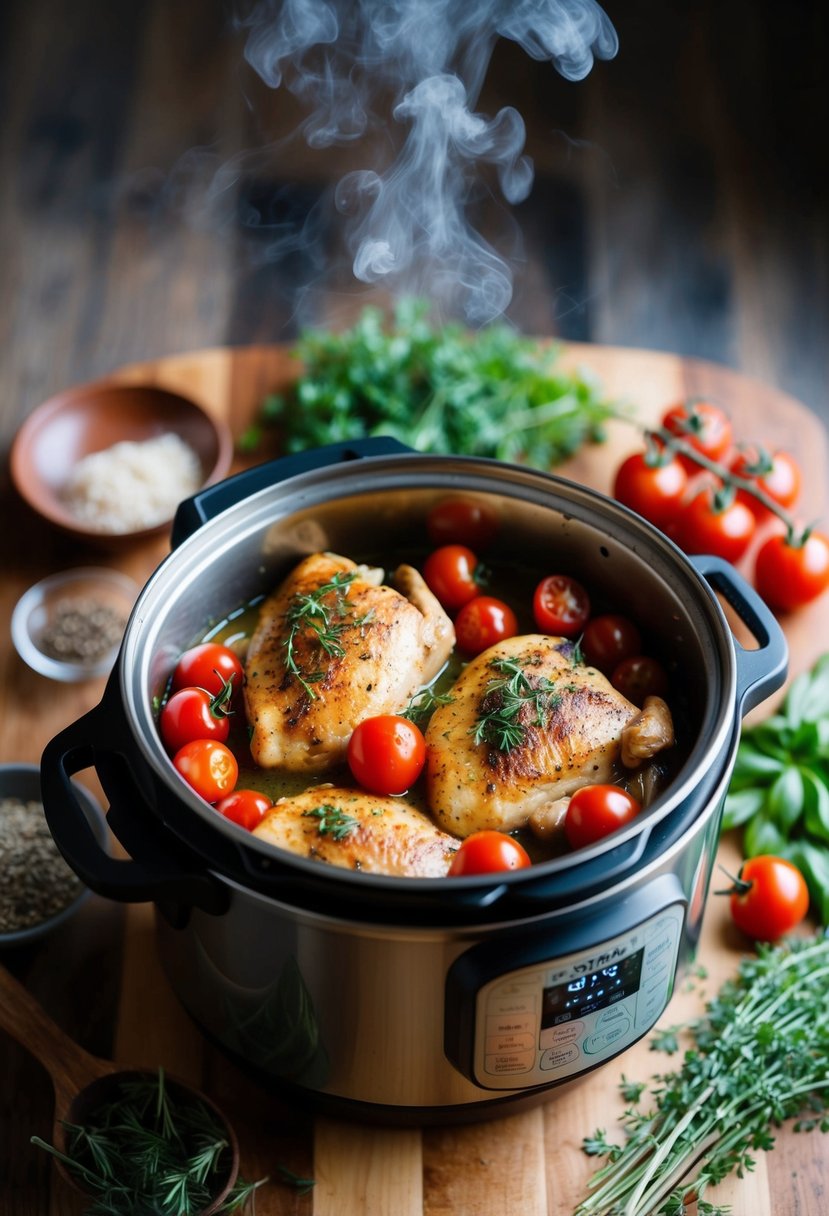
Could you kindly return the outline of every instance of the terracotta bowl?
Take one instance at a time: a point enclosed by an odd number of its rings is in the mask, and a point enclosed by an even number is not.
[[[10,464],[11,477],[20,495],[38,514],[71,535],[88,542],[113,546],[169,532],[173,514],[152,526],[126,532],[94,530],[86,521],[79,521],[62,499],[62,491],[76,462],[91,453],[104,450],[123,440],[141,442],[174,432],[197,454],[202,468],[202,486],[221,479],[228,473],[234,449],[228,426],[208,414],[200,405],[182,395],[152,386],[99,382],[66,389],[37,407],[20,428],[11,447]],[[180,497],[188,497],[188,489]]]

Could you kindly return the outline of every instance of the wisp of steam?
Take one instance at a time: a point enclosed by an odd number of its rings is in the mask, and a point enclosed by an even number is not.
[[[356,279],[461,305],[468,321],[480,325],[503,313],[512,298],[512,277],[507,263],[468,222],[465,209],[483,165],[492,165],[506,201],[516,204],[532,189],[533,165],[524,153],[525,127],[519,112],[508,105],[492,117],[474,111],[497,38],[517,42],[532,59],[549,61],[566,79],[579,80],[588,75],[595,58],[610,59],[619,48],[615,30],[596,0],[260,0],[241,22],[246,31],[245,58],[269,87],[289,89],[307,108],[302,134],[313,148],[356,143],[367,134],[386,134],[396,151],[388,168],[356,168],[339,183],[335,197],[338,210],[348,218],[347,237]]]

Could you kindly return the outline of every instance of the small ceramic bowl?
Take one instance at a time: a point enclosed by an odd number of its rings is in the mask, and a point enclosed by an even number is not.
[[[6,921],[0,922],[0,949],[28,945],[43,938],[74,915],[91,893],[86,887],[81,886],[68,902],[46,917],[23,927],[12,929],[4,928]],[[0,840],[4,840],[4,825],[2,820],[6,800],[17,799],[25,803],[41,803],[40,770],[35,764],[10,763],[0,765]],[[106,847],[107,828],[103,810],[91,793],[78,783],[73,783],[79,801],[94,833],[101,844]],[[1,898],[10,891],[9,885],[16,880],[9,872],[15,864],[6,861],[7,871],[0,867]],[[32,865],[37,868],[37,858]],[[17,861],[20,856],[15,849]],[[67,879],[72,872],[67,871]]]
[[[20,495],[38,514],[71,535],[86,542],[111,547],[169,532],[175,508],[151,525],[124,531],[80,520],[64,497],[70,476],[80,460],[124,441],[139,443],[170,434],[176,435],[195,453],[199,461],[202,486],[221,479],[229,472],[234,446],[228,426],[188,398],[154,386],[99,382],[67,389],[41,404],[23,423],[14,439],[10,456],[11,477]],[[176,501],[189,497],[194,487],[185,485]]]
[[[51,575],[27,590],[17,603],[12,614],[11,631],[13,642],[21,658],[39,674],[63,682],[75,682],[108,674],[116,658],[125,626],[139,591],[138,586],[130,579],[116,571],[101,567],[84,567]]]

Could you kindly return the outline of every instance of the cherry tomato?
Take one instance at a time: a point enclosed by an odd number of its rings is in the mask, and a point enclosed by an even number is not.
[[[712,487],[704,487],[683,510],[678,521],[678,543],[689,554],[712,554],[733,563],[738,561],[746,551],[756,530],[756,518],[745,504],[735,499],[722,509],[717,509]]]
[[[759,490],[780,506],[787,509],[793,507],[799,497],[801,486],[801,473],[796,461],[787,452],[779,451],[765,457],[765,461],[756,449],[744,449],[732,460],[730,467],[732,472],[756,484]],[[748,506],[758,520],[766,520],[772,513],[755,496],[743,490],[739,490],[736,496]],[[770,460],[771,467],[761,471]]]
[[[784,535],[774,535],[764,543],[757,554],[755,568],[755,584],[758,592],[770,607],[783,611],[790,611],[811,602],[824,592],[829,584],[829,537],[813,531],[801,545],[790,545]]]
[[[481,592],[475,576],[479,564],[475,552],[463,545],[451,544],[436,549],[426,559],[423,569],[423,575],[427,584],[444,608],[451,612],[460,608]]]
[[[536,625],[544,634],[574,638],[582,632],[590,614],[591,605],[588,594],[581,584],[569,576],[556,574],[548,576],[539,582],[533,595],[533,613]]]
[[[597,668],[608,676],[625,659],[642,653],[642,638],[636,625],[627,618],[616,614],[606,614],[592,618],[585,627],[581,644],[585,659],[589,665]]]
[[[173,765],[193,789],[208,802],[214,802],[233,791],[238,779],[238,765],[232,752],[221,742],[208,739],[198,739],[186,743],[174,756]]]
[[[759,940],[773,942],[797,926],[805,918],[809,905],[809,895],[807,885],[800,871],[788,861],[771,855],[761,855],[743,862],[730,899],[730,912],[735,924],[749,937]]]
[[[507,834],[493,830],[482,830],[471,835],[464,840],[454,856],[448,872],[450,876],[460,876],[473,875],[524,868],[531,865],[530,857],[520,843]]]
[[[611,684],[625,697],[635,705],[641,707],[648,696],[664,697],[668,690],[668,679],[666,671],[659,661],[649,656],[637,655],[625,659],[615,667],[610,678]]]
[[[516,616],[512,609],[502,601],[490,596],[479,595],[463,606],[455,619],[455,630],[458,647],[467,654],[476,655],[498,642],[514,636],[518,633],[518,624]]]
[[[492,541],[497,531],[497,521],[493,513],[481,503],[473,499],[461,497],[452,497],[439,501],[428,514],[426,525],[429,536],[434,545],[460,544],[478,551],[486,548]]]
[[[179,659],[173,672],[172,683],[172,691],[191,686],[200,687],[215,695],[221,692],[225,682],[232,679],[235,693],[241,688],[244,677],[244,669],[241,661],[234,651],[227,647],[216,643],[203,643],[184,652]]]
[[[616,499],[658,527],[663,528],[670,524],[680,506],[688,485],[688,475],[682,462],[676,457],[662,455],[652,458],[645,452],[629,456],[620,466],[615,477],[613,492]]]
[[[347,758],[352,774],[359,784],[371,792],[388,795],[401,794],[410,788],[419,777],[425,762],[426,750],[424,737],[418,727],[407,719],[397,715],[379,715],[362,720],[353,731],[347,750]]]
[[[662,419],[663,428],[682,440],[711,461],[722,461],[732,445],[732,428],[729,418],[720,407],[704,401],[676,405],[667,410]],[[693,459],[679,453],[677,459],[691,472],[698,472],[700,467]]]
[[[258,825],[273,805],[271,799],[257,791],[246,789],[237,789],[216,803],[216,810],[230,820],[251,831]]]
[[[222,742],[228,739],[230,724],[227,707],[232,693],[232,684],[228,682],[220,693],[215,696],[203,688],[191,687],[183,688],[173,693],[163,707],[159,717],[159,731],[168,752],[175,753],[188,742],[198,739],[215,739]]]
[[[641,809],[639,802],[625,790],[615,785],[591,785],[580,788],[572,795],[564,820],[564,832],[572,849],[582,848],[598,841],[634,819]]]

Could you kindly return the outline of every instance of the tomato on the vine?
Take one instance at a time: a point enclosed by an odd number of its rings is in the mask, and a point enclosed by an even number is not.
[[[730,463],[730,471],[742,478],[751,482],[771,500],[785,510],[794,506],[799,496],[801,487],[801,471],[795,459],[783,450],[769,454],[754,448],[743,448]],[[736,495],[761,521],[768,518],[773,514],[758,498],[741,488]]]
[[[732,444],[732,426],[727,414],[719,407],[705,401],[697,401],[692,403],[675,405],[666,411],[662,419],[663,428],[684,441],[695,450],[711,461],[721,462],[727,454]],[[700,466],[690,457],[678,452],[678,458],[690,472],[698,472]]]
[[[678,543],[689,554],[711,554],[733,563],[737,562],[746,551],[755,533],[757,521],[754,515],[744,503],[735,498],[721,507],[717,501],[717,496],[712,487],[706,486],[683,509],[678,522]]]
[[[225,744],[211,739],[198,739],[186,743],[174,756],[173,763],[178,772],[197,793],[208,802],[213,803],[233,791],[238,779],[238,764],[233,754]]]
[[[618,665],[625,659],[641,653],[642,649],[642,641],[640,632],[636,625],[626,617],[616,614],[606,614],[592,618],[585,627],[581,642],[582,649],[586,662],[609,676]]]
[[[536,625],[545,634],[574,638],[582,632],[590,614],[591,607],[588,593],[580,583],[570,576],[555,574],[546,577],[538,583],[533,596],[533,613]]]
[[[478,595],[462,607],[455,620],[455,629],[457,644],[460,649],[470,655],[477,655],[498,642],[515,636],[518,632],[518,621],[512,608],[504,602],[490,596]]]
[[[460,608],[480,593],[480,587],[476,575],[479,564],[476,554],[466,546],[451,543],[434,550],[426,559],[423,569],[424,579],[443,607],[451,612]]]
[[[159,716],[159,730],[165,746],[169,752],[174,753],[190,741],[203,738],[224,742],[228,738],[230,726],[228,706],[232,692],[232,684],[228,681],[216,696],[203,688],[187,687],[174,692],[164,705]]]
[[[639,802],[630,794],[619,786],[604,784],[582,786],[571,797],[563,822],[565,836],[573,849],[581,848],[596,842],[633,820],[641,809]]]
[[[234,693],[238,692],[242,685],[244,677],[243,663],[232,649],[217,643],[202,643],[184,652],[180,657],[173,671],[172,686],[173,691],[192,686],[202,688],[215,695],[221,692],[226,682],[232,680]]]
[[[424,766],[426,755],[425,741],[422,733],[416,725],[402,716],[387,714],[366,718],[358,724],[351,735],[347,751],[348,764],[355,779],[364,788],[374,793],[386,795],[402,794],[416,782]]]
[[[611,684],[625,697],[634,704],[641,707],[648,696],[664,697],[668,691],[669,683],[667,674],[662,664],[653,657],[642,655],[634,655],[623,660],[614,669],[610,678]]]
[[[246,829],[252,831],[262,820],[273,805],[271,799],[266,795],[250,789],[237,789],[217,802],[216,809],[222,815]]]
[[[464,876],[520,869],[531,865],[531,859],[521,844],[508,834],[493,830],[481,830],[464,839],[453,858],[448,872],[450,876]]]
[[[796,927],[805,918],[809,905],[809,894],[806,882],[799,870],[787,860],[771,855],[760,855],[743,862],[730,893],[730,910],[733,921],[746,935],[757,940],[773,942]]]
[[[477,551],[484,549],[492,542],[497,530],[497,522],[491,511],[482,503],[473,499],[459,496],[442,499],[430,511],[427,517],[426,526],[430,539],[435,545],[460,544]]]
[[[757,553],[755,567],[755,584],[758,592],[770,607],[783,611],[790,611],[813,601],[829,587],[829,537],[821,533],[811,531],[801,543],[790,543],[785,535],[774,535],[765,542]]]
[[[667,452],[648,451],[630,455],[618,468],[614,481],[613,494],[617,500],[658,527],[663,528],[670,523],[678,510],[687,490],[688,476],[685,467],[679,459]]]

